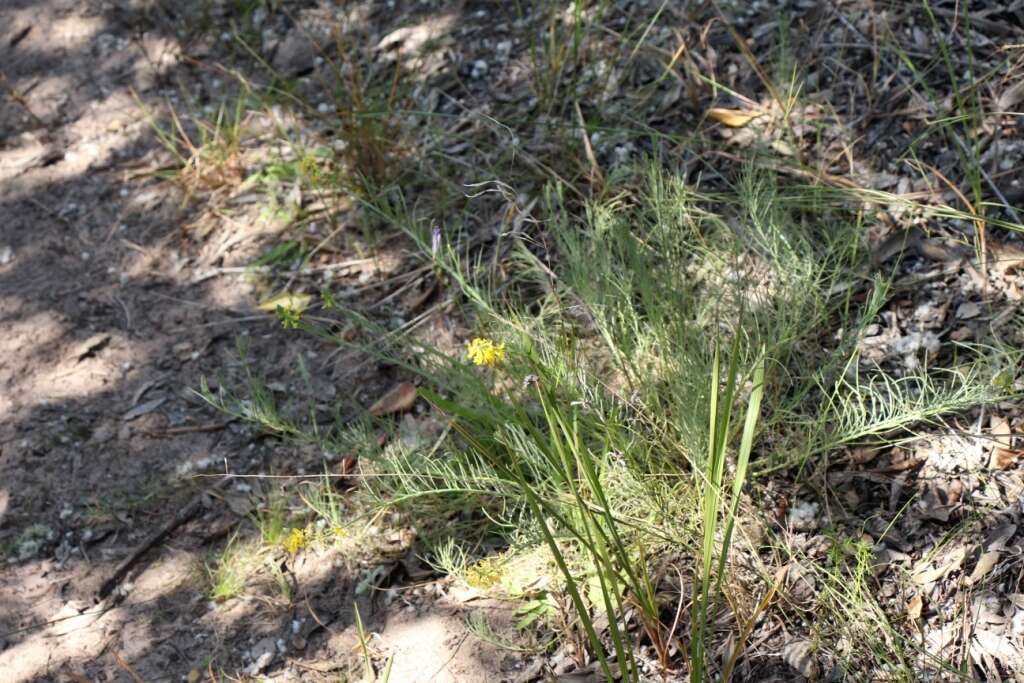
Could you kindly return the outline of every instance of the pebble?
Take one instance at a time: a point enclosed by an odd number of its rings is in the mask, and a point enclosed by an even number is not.
[[[966,302],[959,305],[956,311],[956,318],[963,320],[967,320],[975,317],[979,315],[981,311],[980,306],[973,302]]]
[[[295,76],[313,69],[316,55],[315,47],[310,38],[298,31],[291,32],[279,47],[274,57],[273,65],[289,76]]]
[[[0,265],[6,265],[12,261],[14,257],[14,252],[12,247],[8,245],[0,248]]]
[[[818,516],[819,505],[815,502],[799,501],[789,509],[788,513],[789,523],[792,529],[799,531],[804,531],[816,528],[818,524],[817,516]]]
[[[251,648],[250,655],[254,661],[248,668],[248,674],[253,675],[260,673],[268,667],[274,659],[277,650],[275,638],[267,637],[262,639]]]
[[[487,74],[489,70],[489,66],[487,62],[483,60],[475,60],[472,64],[470,75],[471,79],[478,80]]]

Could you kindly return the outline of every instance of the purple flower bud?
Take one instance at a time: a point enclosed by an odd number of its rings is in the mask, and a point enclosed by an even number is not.
[[[434,226],[432,230],[431,248],[432,254],[435,258],[439,255],[442,241],[442,231],[440,226]]]

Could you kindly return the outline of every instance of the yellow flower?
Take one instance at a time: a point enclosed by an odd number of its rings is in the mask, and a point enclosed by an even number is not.
[[[282,542],[283,547],[288,553],[293,555],[306,545],[306,537],[304,529],[293,528],[288,535]]]
[[[468,568],[466,575],[466,582],[470,587],[478,589],[487,589],[495,586],[500,583],[502,575],[502,567],[492,559],[488,558],[479,561],[474,565]]]
[[[493,367],[500,363],[505,358],[505,347],[504,343],[497,344],[490,339],[482,338],[475,338],[467,344],[468,355],[471,361],[477,365],[484,365]]]

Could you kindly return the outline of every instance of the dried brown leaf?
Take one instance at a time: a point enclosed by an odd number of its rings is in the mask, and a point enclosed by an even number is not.
[[[990,418],[990,433],[991,437],[996,444],[1007,449],[1012,448],[1012,435],[1009,422],[1005,417],[993,415]]]
[[[1011,112],[1024,98],[1024,80],[1021,80],[1007,88],[999,95],[995,104],[996,111],[1001,112]]]
[[[990,457],[989,464],[990,469],[1004,470],[1012,468],[1024,455],[1024,451],[1011,449],[996,445]]]
[[[752,121],[765,115],[764,112],[718,108],[710,108],[707,113],[710,118],[729,127],[734,128],[744,127]]]
[[[410,409],[414,404],[417,396],[416,387],[412,383],[402,382],[391,389],[370,407],[369,412],[376,417],[403,412]]]
[[[1001,555],[1000,551],[990,551],[982,554],[979,558],[972,572],[966,581],[968,585],[974,585],[983,579],[996,565]]]
[[[911,622],[916,623],[920,618],[923,607],[923,597],[922,593],[918,592],[909,600],[906,606],[907,615]]]
[[[960,547],[951,551],[943,557],[936,560],[934,565],[924,564],[919,564],[917,570],[911,575],[911,580],[915,585],[928,586],[944,577],[951,572],[960,568],[966,556],[966,548]]]

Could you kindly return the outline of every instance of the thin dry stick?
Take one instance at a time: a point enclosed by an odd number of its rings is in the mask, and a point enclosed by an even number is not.
[[[200,492],[166,524],[151,535],[141,544],[124,560],[118,566],[113,573],[101,586],[98,593],[98,598],[103,599],[110,595],[124,579],[128,573],[142,558],[149,550],[160,543],[176,529],[197,514],[202,506],[204,492]],[[230,480],[230,477],[225,477],[213,487],[212,491],[218,491],[224,488]]]
[[[574,101],[574,105],[580,128],[584,147],[587,158],[590,165],[589,174],[589,179],[591,186],[603,187],[604,183],[604,178],[595,156],[587,130],[585,121],[580,108],[578,101]]]
[[[145,683],[145,682],[141,675],[122,658],[119,653],[113,652],[114,659],[120,668],[121,668],[131,676],[136,683]]]

